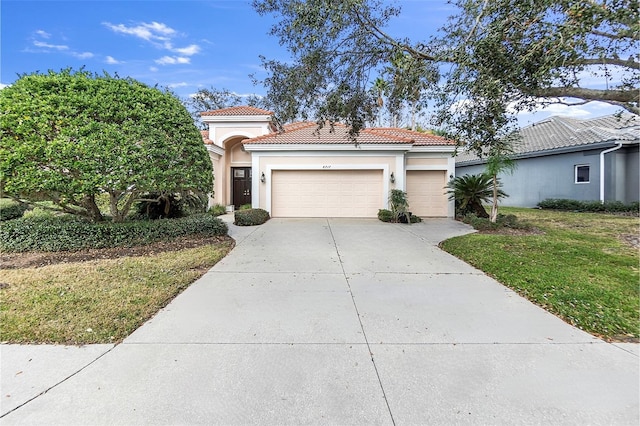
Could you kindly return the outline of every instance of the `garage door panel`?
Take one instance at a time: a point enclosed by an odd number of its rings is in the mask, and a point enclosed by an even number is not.
[[[277,217],[376,217],[378,210],[384,205],[383,200],[382,170],[273,170],[272,175],[272,216]]]
[[[419,216],[434,217],[446,217],[448,213],[448,197],[445,189],[446,183],[446,171],[438,170],[412,170],[407,172],[407,195],[411,212]]]

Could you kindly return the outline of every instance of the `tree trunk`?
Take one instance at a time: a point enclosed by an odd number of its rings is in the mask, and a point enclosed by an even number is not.
[[[491,222],[496,223],[498,214],[498,192],[497,175],[493,175],[493,199],[490,220]]]
[[[481,203],[477,203],[475,202],[470,206],[477,217],[484,218],[489,218],[489,215],[484,208]]]
[[[82,206],[87,210],[89,218],[94,222],[100,222],[105,220],[97,205],[95,201],[95,196],[92,194],[88,194],[83,196],[82,201]]]

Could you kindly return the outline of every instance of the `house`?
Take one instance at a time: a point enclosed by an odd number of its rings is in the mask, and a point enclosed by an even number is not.
[[[500,176],[504,190],[509,196],[500,203],[506,206],[535,207],[543,199],[556,198],[589,201],[597,200],[630,203],[639,199],[639,162],[640,118],[632,114],[625,113],[586,120],[555,116],[530,125],[521,129],[521,141],[515,145],[513,158],[517,166],[511,175],[507,173]],[[456,156],[456,175],[461,176],[467,174],[477,174],[484,171],[486,161],[465,153]]]
[[[202,121],[209,127],[202,134],[213,164],[215,182],[212,203],[238,207],[245,204],[265,209],[274,217],[376,217],[379,209],[387,208],[390,189],[406,190],[412,214],[428,217],[453,217],[455,207],[445,194],[445,185],[455,172],[454,158],[455,142],[431,134],[393,128],[374,128],[362,130],[355,140],[349,138],[347,127],[341,124],[327,125],[319,129],[317,124],[312,122],[299,122],[286,125],[281,129],[274,128],[272,112],[252,107],[242,106],[201,113]]]

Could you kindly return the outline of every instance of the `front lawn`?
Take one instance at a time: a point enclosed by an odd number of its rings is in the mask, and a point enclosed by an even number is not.
[[[526,235],[487,233],[472,234],[450,239],[441,244],[443,249],[485,272],[507,286],[573,325],[593,334],[612,340],[638,340],[640,325],[639,271],[640,255],[637,245],[637,238],[640,233],[640,218],[601,214],[562,212],[532,209],[502,208],[501,214],[514,214],[521,220],[529,222],[544,232]]]
[[[4,258],[0,281],[0,341],[13,343],[47,343],[70,344],[111,343],[120,342],[225,256],[233,246],[233,239],[226,237],[208,238],[199,245],[196,237],[187,244],[181,240],[123,249],[94,250],[85,257],[82,252],[18,254]],[[82,261],[86,258],[96,259]]]

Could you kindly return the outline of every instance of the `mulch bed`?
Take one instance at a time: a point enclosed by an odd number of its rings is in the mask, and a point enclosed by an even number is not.
[[[37,252],[15,253],[0,253],[0,269],[10,269],[36,267],[41,267],[53,264],[87,261],[101,259],[112,259],[124,257],[154,255],[160,253],[174,251],[206,245],[227,243],[234,244],[234,240],[227,236],[204,237],[190,236],[171,241],[154,243],[142,246],[99,249],[91,249],[73,252],[66,251],[62,252]]]

